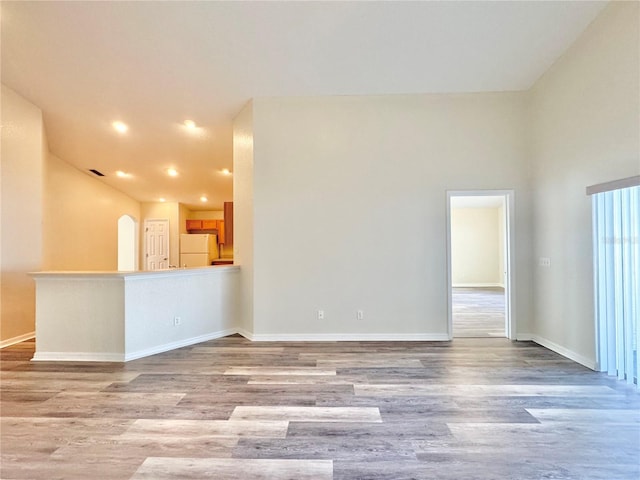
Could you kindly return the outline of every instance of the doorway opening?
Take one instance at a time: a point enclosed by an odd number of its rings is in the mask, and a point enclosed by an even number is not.
[[[118,220],[118,262],[117,267],[119,271],[135,271],[138,267],[138,223],[134,218],[128,215],[123,215]]]
[[[513,191],[447,191],[447,252],[448,274],[448,337],[500,337],[515,338],[514,320],[512,314],[512,263],[513,237],[511,229],[513,222]]]
[[[144,264],[145,270],[151,271],[156,270],[169,269],[169,219],[149,219],[144,221],[145,232],[144,237],[144,246],[145,258]]]

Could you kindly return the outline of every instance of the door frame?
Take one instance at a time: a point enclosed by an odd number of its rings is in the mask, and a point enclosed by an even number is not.
[[[514,190],[446,190],[446,245],[447,267],[447,299],[448,335],[449,341],[453,339],[452,283],[451,223],[451,197],[470,196],[501,196],[505,199],[504,206],[505,211],[504,220],[504,228],[505,236],[504,240],[505,256],[505,336],[511,340],[517,339],[517,324],[515,312],[515,297],[514,293],[515,277],[515,235],[514,231],[515,223]]]
[[[167,227],[166,226],[167,236],[167,265],[169,266],[171,264],[170,251],[170,232],[169,228],[170,226],[169,219],[165,218],[153,218],[149,219],[144,219],[144,223],[143,228],[144,228],[142,240],[143,244],[143,255],[142,259],[143,265],[142,271],[150,271],[146,268],[148,267],[147,260],[148,262],[147,249],[147,242],[148,222],[165,222]]]

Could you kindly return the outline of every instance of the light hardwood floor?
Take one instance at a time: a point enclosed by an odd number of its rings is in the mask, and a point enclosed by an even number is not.
[[[457,288],[452,288],[453,337],[506,337],[505,330],[505,293],[503,288],[484,287],[480,288]]]
[[[27,342],[1,350],[1,479],[276,479],[280,480],[369,479],[576,479],[637,480],[640,476],[640,396],[637,391],[612,378],[591,371],[535,344],[497,338],[456,340],[449,342],[252,343],[235,335],[123,364],[30,362],[34,342]]]

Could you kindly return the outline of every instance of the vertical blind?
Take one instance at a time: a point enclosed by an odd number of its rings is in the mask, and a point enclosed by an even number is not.
[[[599,369],[628,382],[637,384],[640,361],[638,354],[638,346],[640,342],[639,318],[640,314],[640,186],[633,186],[594,194],[592,197],[593,207],[595,280],[595,303],[598,358]]]

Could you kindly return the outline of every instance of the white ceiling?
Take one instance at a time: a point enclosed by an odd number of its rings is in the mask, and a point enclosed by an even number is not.
[[[101,180],[141,201],[156,201],[160,197],[185,203],[192,209],[222,209],[222,201],[232,199],[232,179],[219,173],[222,168],[232,168],[232,119],[242,106],[252,97],[459,92],[510,91],[528,89],[586,28],[608,2],[571,1],[491,2],[480,1],[366,2],[88,2],[1,1],[2,82],[42,108],[51,153],[83,170],[95,168],[107,175]],[[119,119],[131,127],[125,135],[117,134],[110,123]],[[193,136],[182,125],[185,119],[193,119],[202,130]],[[181,174],[171,179],[165,173],[172,166]],[[130,172],[131,178],[116,178],[115,170]],[[208,195],[208,204],[199,202],[200,195]]]

